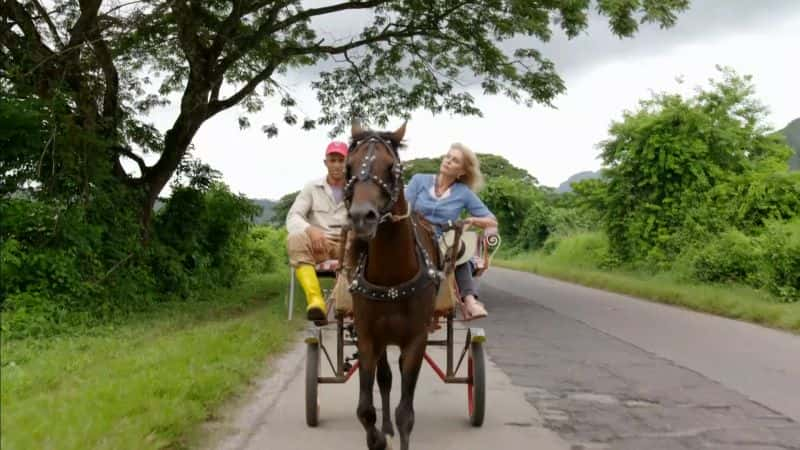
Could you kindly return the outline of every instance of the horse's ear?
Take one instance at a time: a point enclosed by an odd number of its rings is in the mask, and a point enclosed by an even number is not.
[[[361,121],[357,118],[353,117],[351,124],[351,137],[355,137],[365,132],[361,125]]]
[[[405,121],[401,127],[396,130],[392,133],[392,138],[394,142],[399,143],[403,140],[406,129],[407,121]]]

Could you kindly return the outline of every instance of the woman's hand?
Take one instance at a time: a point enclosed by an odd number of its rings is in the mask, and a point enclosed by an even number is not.
[[[465,231],[469,229],[474,223],[474,219],[473,217],[470,217],[466,218],[462,221],[463,225],[463,230]]]

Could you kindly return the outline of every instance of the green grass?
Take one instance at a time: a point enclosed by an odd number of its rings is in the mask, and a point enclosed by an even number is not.
[[[579,249],[580,243],[565,241],[566,245],[551,256],[538,253],[521,255],[495,261],[496,265],[513,269],[532,272],[551,277],[584,285],[696,310],[794,332],[800,334],[800,303],[782,303],[767,293],[738,285],[716,285],[688,283],[676,274],[668,273],[653,275],[631,272],[601,270],[591,266],[591,256],[583,258]]]
[[[251,278],[236,289],[215,292],[214,301],[169,306],[122,326],[108,326],[84,335],[2,342],[2,384],[0,401],[2,430],[0,445],[3,449],[117,449],[183,448],[196,425],[210,418],[223,401],[242,389],[263,367],[267,356],[285,348],[300,325],[299,320],[287,324],[282,294],[286,285],[286,276],[266,275]]]

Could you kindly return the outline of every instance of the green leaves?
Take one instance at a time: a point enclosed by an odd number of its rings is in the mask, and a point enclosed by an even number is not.
[[[607,167],[603,183],[586,192],[585,198],[603,211],[613,250],[628,260],[642,257],[656,248],[666,259],[680,251],[683,242],[668,237],[679,234],[689,220],[712,232],[720,231],[719,223],[737,224],[747,229],[768,219],[790,217],[785,211],[796,207],[798,200],[791,200],[793,181],[777,175],[761,176],[756,174],[773,174],[780,166],[784,170],[790,153],[774,138],[764,134],[764,108],[753,96],[753,87],[748,77],[739,76],[730,69],[720,68],[721,80],[712,80],[710,89],[701,90],[693,97],[662,93],[641,102],[640,110],[625,113],[623,121],[613,123],[610,129],[611,139],[602,144],[601,156]],[[758,180],[771,186],[770,199],[758,196]]]
[[[244,111],[238,122],[240,129],[251,127],[249,116],[265,108],[267,98],[280,94],[284,125],[310,129],[324,125],[338,135],[355,116],[383,127],[391,117],[406,117],[415,109],[480,116],[471,86],[481,85],[485,94],[502,95],[526,105],[549,104],[566,89],[554,66],[532,43],[550,38],[553,26],[559,26],[573,37],[589,26],[590,0],[486,0],[464,1],[377,0],[309,6],[298,0],[275,2],[176,2],[156,0],[139,1],[135,7],[81,2],[63,2],[51,10],[35,12],[15,0],[9,3],[10,34],[3,44],[5,58],[1,81],[22,96],[35,92],[43,100],[63,94],[76,123],[102,139],[112,158],[107,170],[126,184],[141,186],[157,195],[177,168],[195,134],[205,121],[228,108],[239,107]],[[688,1],[601,0],[597,7],[621,36],[631,36],[638,20],[670,26]],[[322,110],[318,116],[306,116],[280,85],[278,75],[287,75],[292,68],[315,91]],[[180,111],[164,136],[144,120],[146,115],[180,92]],[[140,171],[129,175],[118,161],[123,158],[134,159]],[[136,153],[160,153],[160,160],[150,167]],[[278,133],[277,124],[257,124],[270,137]],[[71,51],[56,59],[65,42],[70,42]]]

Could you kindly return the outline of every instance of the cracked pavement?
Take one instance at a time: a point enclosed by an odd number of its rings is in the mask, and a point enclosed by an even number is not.
[[[737,322],[678,309],[649,311],[667,307],[516,272],[496,269],[483,280],[482,295],[490,314],[481,325],[486,328],[489,358],[518,386],[524,388],[526,400],[538,410],[546,427],[558,433],[574,450],[589,449],[639,450],[718,449],[800,449],[800,423],[789,416],[800,403],[800,337],[765,329],[741,330]],[[769,361],[724,354],[741,350],[726,348],[725,341],[736,347],[738,339],[747,339],[757,356],[760,339],[765,342],[760,354]],[[721,345],[711,337],[730,332]],[[647,309],[648,313],[627,311],[627,307]],[[674,313],[680,319],[666,324]],[[767,379],[758,380],[761,371]],[[772,383],[760,389],[759,383]],[[774,356],[769,352],[786,352]]]

